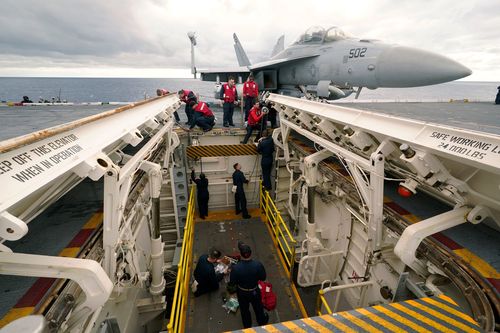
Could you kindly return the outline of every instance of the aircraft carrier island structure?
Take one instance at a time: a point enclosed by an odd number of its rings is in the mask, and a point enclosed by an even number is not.
[[[237,260],[238,240],[250,245],[254,257],[263,263],[278,300],[276,308],[269,312],[269,324],[245,332],[491,332],[499,329],[500,133],[469,129],[402,118],[380,112],[363,110],[361,105],[348,107],[273,94],[264,95],[266,105],[279,113],[279,127],[270,130],[275,146],[271,191],[262,188],[260,158],[254,144],[239,144],[246,131],[241,127],[188,131],[175,123],[173,113],[182,105],[175,93],[120,107],[94,107],[92,116],[66,121],[0,142],[0,271],[2,332],[208,332],[242,330],[240,315],[222,307],[227,281],[223,279],[219,291],[195,298],[191,291],[192,273],[199,257],[214,245],[231,261]],[[234,213],[233,167],[238,162],[249,182],[245,188],[251,218],[245,219]],[[192,169],[204,173],[209,181],[209,211],[207,219],[198,218],[196,188],[188,179]],[[446,108],[490,108],[486,105],[444,103]],[[28,106],[18,112],[30,113]],[[409,107],[427,107],[425,103]]]

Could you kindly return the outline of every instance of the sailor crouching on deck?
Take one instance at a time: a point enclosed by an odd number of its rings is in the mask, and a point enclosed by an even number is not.
[[[221,252],[214,248],[209,249],[209,254],[205,254],[199,257],[194,273],[194,277],[197,284],[196,291],[194,291],[194,296],[197,297],[203,294],[219,289],[219,281],[221,281],[224,275],[222,274],[216,274],[214,265],[218,262],[218,260],[221,256]]]
[[[196,125],[203,129],[204,132],[207,132],[211,130],[215,124],[215,116],[211,110],[205,102],[201,102],[191,101],[190,105],[193,111],[193,112],[190,124],[190,129],[194,128]]]
[[[267,324],[269,320],[269,316],[264,310],[261,298],[261,293],[257,282],[266,280],[266,272],[264,267],[260,261],[254,260],[251,257],[252,252],[249,246],[238,241],[238,247],[240,251],[241,259],[232,269],[230,275],[230,283],[237,286],[237,295],[243,324],[244,328],[248,328],[252,327],[252,320],[249,308],[251,303],[259,326]]]
[[[262,110],[264,103],[262,102],[256,102],[250,111],[248,118],[247,126],[246,128],[247,132],[245,138],[239,143],[245,144],[247,143],[254,129],[258,131],[255,140],[256,142],[261,136],[261,132],[265,125],[263,121],[263,118],[265,114]]]
[[[249,182],[241,171],[241,166],[238,162],[232,166],[235,170],[232,175],[233,181],[233,191],[232,191],[235,195],[235,205],[236,215],[242,213],[244,219],[251,218],[246,207],[247,203],[245,194],[243,184],[248,184]]]
[[[237,104],[238,96],[234,78],[229,76],[228,83],[223,84],[222,88],[220,92],[220,100],[222,100],[223,112],[223,127],[235,126],[233,121],[234,105]]]
[[[192,102],[196,102],[197,101],[197,97],[196,96],[192,91],[188,90],[179,90],[178,95],[179,95],[179,99],[186,104],[185,108],[185,112],[187,117],[187,121],[185,124],[187,125],[191,123],[193,115],[193,111],[191,106]]]

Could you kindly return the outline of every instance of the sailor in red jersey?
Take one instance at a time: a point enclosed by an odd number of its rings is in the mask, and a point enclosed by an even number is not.
[[[243,88],[244,107],[245,113],[245,121],[247,121],[250,110],[252,108],[255,103],[256,99],[258,95],[258,86],[256,82],[255,83],[253,75],[251,72],[248,78],[246,83],[244,83]]]
[[[179,99],[186,104],[185,108],[185,112],[187,117],[187,122],[184,124],[191,124],[193,116],[193,111],[190,105],[192,101],[196,102],[197,101],[197,97],[196,96],[192,91],[188,90],[179,90],[178,95],[179,95]]]
[[[261,132],[264,126],[263,119],[265,114],[262,110],[263,105],[264,107],[264,102],[256,102],[250,111],[248,118],[247,126],[246,128],[247,132],[245,137],[243,141],[241,141],[242,144],[246,144],[252,134],[253,130],[257,130],[258,132],[255,141],[258,141],[261,135]]]
[[[193,110],[193,119],[190,125],[190,130],[196,125],[203,129],[204,132],[210,131],[215,124],[215,118],[213,113],[205,102],[196,102],[192,101],[191,106]]]
[[[234,105],[237,104],[238,98],[237,91],[234,78],[229,76],[228,83],[223,84],[220,93],[220,98],[223,103],[223,127],[235,126],[233,121]]]

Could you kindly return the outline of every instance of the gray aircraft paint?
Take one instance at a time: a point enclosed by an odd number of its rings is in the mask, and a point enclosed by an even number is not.
[[[335,27],[325,30],[319,27],[313,27],[300,37],[298,41],[275,55],[268,61],[242,67],[229,71],[201,71],[203,80],[213,81],[216,73],[220,78],[229,73],[245,78],[251,70],[258,78],[259,71],[275,71],[278,79],[277,91],[284,90],[289,92],[299,86],[315,86],[325,81],[332,86],[345,91],[347,95],[353,92],[353,87],[366,87],[370,89],[375,89],[380,87],[395,88],[424,86],[447,82],[462,78],[471,74],[470,69],[447,57],[424,50],[386,43],[376,40],[369,40],[350,37],[341,30]],[[240,65],[244,64],[249,59],[235,34],[235,48]],[[283,41],[281,36],[273,51],[277,51]],[[340,94],[330,94],[329,99],[345,97]],[[328,41],[328,38],[336,40]]]

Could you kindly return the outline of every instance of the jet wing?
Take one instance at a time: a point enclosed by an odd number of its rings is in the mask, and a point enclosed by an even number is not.
[[[229,76],[233,76],[237,79],[240,75],[242,77],[242,81],[246,80],[247,77],[250,72],[247,66],[242,66],[240,67],[232,67],[207,69],[203,69],[197,70],[197,73],[200,73],[200,77],[202,81],[224,82],[228,81]]]
[[[312,58],[319,56],[319,54],[308,54],[308,55],[293,57],[283,58],[266,61],[262,62],[249,66],[249,70],[255,71],[263,69],[267,69],[280,67],[285,64],[287,63],[305,59]]]

